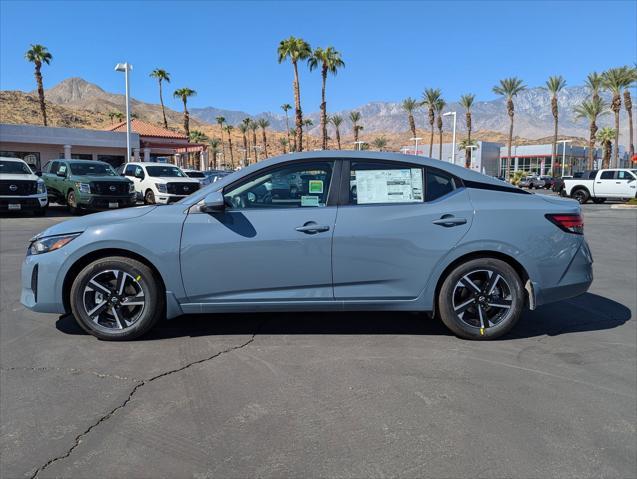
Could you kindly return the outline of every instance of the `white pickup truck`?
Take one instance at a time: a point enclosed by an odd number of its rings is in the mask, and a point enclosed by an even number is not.
[[[564,179],[564,185],[563,194],[577,200],[581,204],[585,204],[590,198],[595,203],[602,203],[608,199],[612,198],[616,199],[637,197],[637,169],[603,169],[597,171],[585,172],[582,178]]]

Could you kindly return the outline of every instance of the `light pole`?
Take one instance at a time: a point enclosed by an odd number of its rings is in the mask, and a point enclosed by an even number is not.
[[[410,141],[415,141],[415,151],[414,155],[418,155],[418,142],[423,139],[419,137],[414,137],[416,138],[411,138]]]
[[[129,83],[129,73],[134,67],[130,64],[126,62],[116,64],[115,71],[125,73],[125,97],[126,103],[125,107],[126,111],[126,133],[127,153],[126,162],[130,162],[131,155],[130,126],[131,121],[130,116],[130,106]]]
[[[572,140],[559,140],[558,143],[563,143],[563,152],[562,165],[562,169],[561,167],[562,172],[561,176],[563,177],[565,173],[565,156],[566,144],[572,142]]]
[[[356,148],[359,152],[360,151],[362,150],[362,145],[366,142],[362,141],[357,141],[353,143],[356,145],[357,145]]]
[[[452,157],[451,161],[454,165],[455,163],[455,156],[456,134],[456,112],[454,111],[452,112],[448,112],[443,114],[443,116],[453,116],[453,120],[452,147]]]

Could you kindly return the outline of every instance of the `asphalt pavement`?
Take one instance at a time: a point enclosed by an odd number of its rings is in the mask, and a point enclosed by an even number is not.
[[[606,205],[584,205],[585,230],[594,258],[594,282],[588,294],[526,313],[512,334],[498,341],[478,343],[454,338],[441,324],[420,314],[388,313],[207,315],[166,321],[143,340],[122,343],[102,342],[84,333],[71,317],[31,313],[19,304],[20,266],[29,237],[66,217],[60,208],[47,218],[0,218],[0,476],[4,478],[55,477],[89,478],[336,477],[509,477],[540,478],[635,477],[637,470],[637,328],[637,210],[615,210]]]

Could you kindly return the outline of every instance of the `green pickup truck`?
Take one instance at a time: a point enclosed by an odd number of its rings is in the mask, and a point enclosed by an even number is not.
[[[49,197],[49,201],[68,205],[70,212],[76,215],[81,210],[105,210],[132,206],[136,206],[136,195],[133,182],[117,174],[108,163],[91,160],[54,160],[47,163],[42,170],[42,177],[46,184]]]

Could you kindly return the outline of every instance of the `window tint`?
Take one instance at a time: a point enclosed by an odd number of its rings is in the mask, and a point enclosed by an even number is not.
[[[622,170],[617,172],[617,179],[624,180],[630,180],[635,179],[629,171]]]
[[[134,176],[137,178],[144,179],[145,175],[143,168],[140,166],[134,166],[133,176]]]
[[[135,165],[127,165],[124,172],[125,176],[134,176],[134,172],[136,167]]]
[[[93,161],[89,162],[72,162],[68,165],[70,165],[71,172],[73,175],[84,176],[92,175],[93,176],[118,176],[109,164]]]
[[[59,168],[60,164],[60,162],[58,161],[54,161],[47,164],[48,166],[49,164],[49,169],[48,171],[52,174],[56,174]]]
[[[167,165],[165,166],[147,166],[146,169],[149,176],[154,177],[188,177],[180,169],[174,166]]]
[[[306,162],[289,165],[274,169],[241,183],[241,184],[223,192],[226,202],[237,209],[258,208],[322,207],[326,205],[332,176],[333,162],[323,161]]]
[[[350,204],[371,204],[423,202],[423,169],[415,165],[406,165],[367,161],[355,161],[351,163],[349,188],[350,194]]]
[[[9,161],[0,159],[0,174],[32,174],[32,172],[28,166],[24,163],[20,161]]]
[[[600,179],[614,179],[614,171],[603,171],[601,174]]]
[[[56,172],[61,174],[66,175],[67,171],[67,165],[61,162]]]
[[[427,172],[426,193],[426,201],[432,201],[441,197],[449,193],[455,189],[455,184],[452,176],[439,170],[433,170],[429,169]]]

